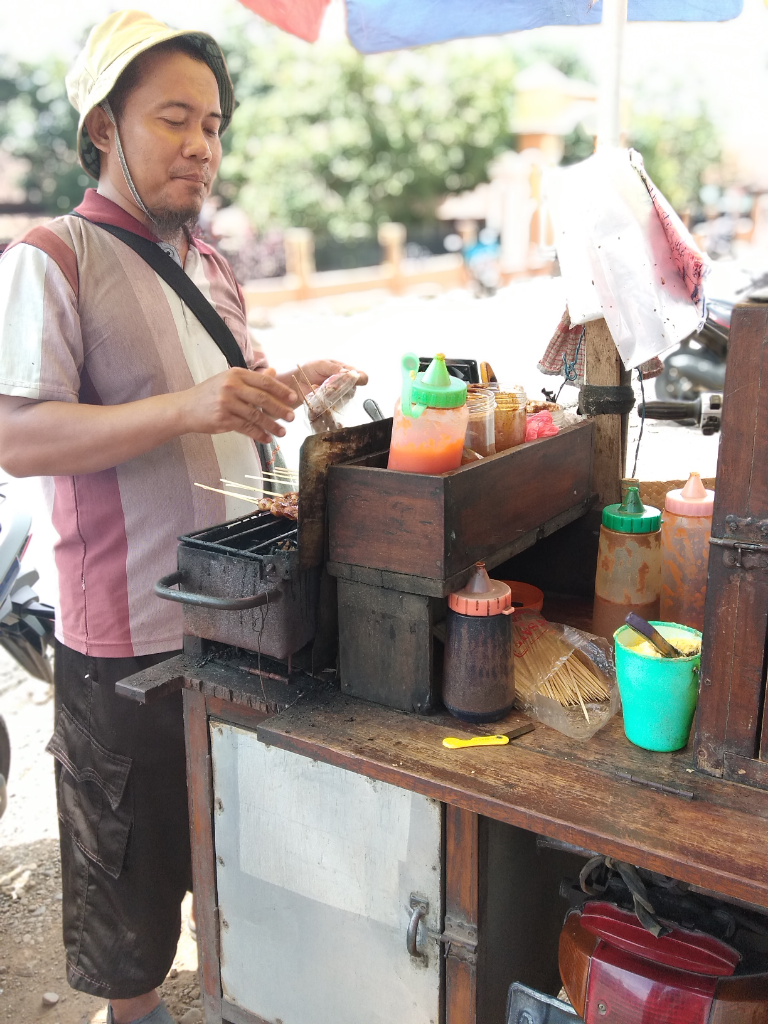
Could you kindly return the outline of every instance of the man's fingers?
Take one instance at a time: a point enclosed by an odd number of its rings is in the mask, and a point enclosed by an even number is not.
[[[285,436],[285,428],[278,423],[262,408],[250,402],[239,400],[233,414],[239,422],[234,429],[239,432],[254,436],[258,433],[281,437]],[[255,439],[265,442],[263,436]]]
[[[284,405],[290,407],[294,406],[301,399],[296,393],[278,380],[272,373],[257,371],[241,371],[241,378],[244,384],[251,388],[268,393]]]
[[[248,387],[238,389],[236,396],[238,402],[245,406],[257,409],[276,419],[280,419],[290,422],[294,420],[295,415],[291,408],[261,389]]]

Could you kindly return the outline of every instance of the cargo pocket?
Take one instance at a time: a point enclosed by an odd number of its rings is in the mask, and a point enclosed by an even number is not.
[[[100,866],[113,878],[117,878],[122,870],[128,837],[133,818],[132,802],[125,792],[133,759],[107,751],[77,722],[66,708],[62,706],[57,718],[54,734],[46,748],[61,765],[57,789],[58,816],[60,820],[78,846],[88,858]]]

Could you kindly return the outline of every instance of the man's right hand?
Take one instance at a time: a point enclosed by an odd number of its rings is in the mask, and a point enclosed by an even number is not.
[[[230,369],[174,396],[180,404],[184,432],[215,434],[234,431],[250,437],[257,442],[268,443],[273,436],[283,437],[286,430],[276,420],[291,422],[294,418],[293,409],[301,399],[296,393],[276,379],[275,371],[271,368],[257,371],[237,368]]]

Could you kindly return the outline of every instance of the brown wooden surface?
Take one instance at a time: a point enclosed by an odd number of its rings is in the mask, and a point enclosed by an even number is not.
[[[474,570],[474,563],[445,579],[435,579],[345,563],[329,562],[327,566],[328,572],[339,579],[374,587],[380,587],[408,594],[419,594],[431,597],[445,597],[464,586]],[[483,559],[489,571],[587,514],[597,496],[591,494],[587,499],[546,521],[516,538]]]
[[[187,690],[184,694],[184,710],[193,880],[201,995],[206,1024],[222,1024],[219,955],[218,908],[213,830],[213,788],[208,723],[204,696],[199,692]]]
[[[434,662],[433,625],[445,615],[443,600],[340,580],[338,584],[340,682],[344,692],[406,711],[424,712],[432,708],[438,699]]]
[[[309,434],[301,447],[299,467],[299,485],[301,512],[299,523],[299,552],[300,568],[305,569],[322,566],[325,556],[326,534],[326,483],[329,466],[388,449],[391,435],[392,420],[387,419],[320,435]]]
[[[443,580],[496,553],[541,524],[590,498],[593,424],[587,423],[564,429],[558,436],[528,443],[441,476],[425,476],[360,466],[337,466],[330,469],[328,483],[329,547],[330,561]]]
[[[623,735],[622,722],[616,719],[586,744],[571,740],[543,726],[507,746],[450,751],[442,747],[442,737],[451,733],[445,722],[405,714],[340,695],[303,701],[257,728],[262,741],[407,788],[455,806],[608,855],[763,906],[768,906],[768,794],[694,774],[690,753],[656,755],[632,747]],[[694,793],[694,800],[655,791],[617,777],[617,771]],[[505,732],[505,722],[493,725],[492,731]],[[508,721],[520,721],[516,713]]]
[[[710,546],[709,577],[705,616],[700,695],[696,729],[697,766],[716,776],[726,772],[726,754],[744,758],[758,757],[762,729],[768,728],[763,711],[765,695],[765,650],[768,622],[768,559],[764,553],[744,551],[740,560],[733,548]],[[768,387],[762,385],[768,378],[768,309],[758,305],[738,307],[733,313],[723,407],[719,460],[712,537],[757,544],[768,540],[768,534],[760,526],[768,517]],[[752,781],[746,769],[740,779]]]
[[[595,429],[594,444],[594,460],[592,486],[599,496],[599,504],[602,506],[620,501],[620,480],[625,475],[624,458],[625,452],[622,433],[622,416],[601,415],[594,418]],[[586,346],[586,382],[591,385],[603,385],[618,386],[622,381],[622,363],[605,319],[600,319],[586,324],[585,340]]]
[[[479,876],[480,864],[478,815],[449,804],[446,808],[445,839],[446,843],[445,912],[445,938],[454,934],[458,941],[445,943],[446,990],[446,1024],[477,1024],[477,939],[479,919]]]

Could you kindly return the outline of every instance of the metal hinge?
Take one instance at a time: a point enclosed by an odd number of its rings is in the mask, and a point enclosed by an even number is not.
[[[440,941],[445,947],[445,955],[469,964],[475,965],[477,961],[477,955],[478,933],[477,926],[468,924],[460,919],[455,919],[446,914],[444,931],[440,937]]]

